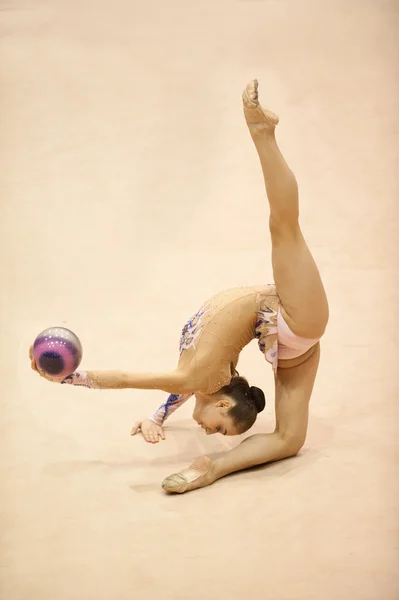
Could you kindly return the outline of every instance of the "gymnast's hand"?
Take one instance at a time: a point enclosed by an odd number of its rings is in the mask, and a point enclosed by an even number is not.
[[[141,421],[136,422],[133,426],[131,433],[132,436],[138,434],[136,433],[141,432],[145,440],[150,443],[158,443],[160,439],[165,440],[165,436],[163,428],[148,418]]]
[[[32,345],[29,349],[29,356],[31,363],[31,368],[36,372],[42,377],[51,382],[57,382],[59,383],[61,381],[60,378],[54,378],[44,372],[44,371],[40,370],[33,357],[33,349]]]

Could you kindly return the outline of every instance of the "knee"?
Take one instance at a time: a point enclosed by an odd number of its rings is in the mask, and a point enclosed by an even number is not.
[[[306,435],[300,434],[287,433],[285,434],[279,434],[281,441],[281,446],[282,450],[283,458],[287,458],[295,456],[298,454],[304,445],[306,437]]]
[[[275,214],[270,215],[269,224],[270,233],[274,244],[278,244],[279,240],[283,240],[286,244],[287,239],[291,236],[294,241],[300,235],[299,218],[299,213],[290,211],[286,214],[283,212],[277,215]]]

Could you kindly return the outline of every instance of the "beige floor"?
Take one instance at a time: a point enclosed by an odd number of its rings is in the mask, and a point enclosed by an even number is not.
[[[0,3],[1,37],[1,379],[1,600],[205,600],[398,600],[398,304],[398,159],[397,2],[386,0],[154,1],[20,0]],[[131,422],[155,409],[165,396],[153,391],[98,392],[49,384],[31,373],[26,352],[35,335],[46,326],[63,323],[78,333],[85,347],[84,368],[156,370],[174,367],[181,325],[206,297],[226,287],[271,281],[266,199],[259,165],[242,117],[240,98],[244,83],[256,75],[263,100],[280,115],[279,142],[300,183],[303,230],[318,262],[329,294],[331,317],[313,400],[308,442],[299,458],[229,477],[193,494],[168,498],[159,487],[163,478],[201,454],[221,451],[237,444],[237,439],[206,438],[191,419],[192,406],[183,407],[169,422],[166,441],[154,447],[129,436]],[[245,349],[240,366],[252,383],[266,390],[269,403],[253,431],[270,431],[273,426],[273,375],[254,344]]]

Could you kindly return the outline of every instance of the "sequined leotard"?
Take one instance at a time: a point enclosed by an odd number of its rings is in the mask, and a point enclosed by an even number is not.
[[[224,291],[207,300],[193,317],[188,320],[183,329],[180,340],[180,354],[179,367],[189,367],[197,382],[198,391],[214,393],[230,382],[232,375],[232,367],[237,364],[239,355],[243,348],[254,339],[258,339],[258,344],[267,361],[276,369],[278,362],[277,317],[279,305],[279,299],[274,285],[236,288]],[[192,394],[179,395],[171,394],[168,398],[150,418],[158,424],[162,424],[166,418],[187,400]]]

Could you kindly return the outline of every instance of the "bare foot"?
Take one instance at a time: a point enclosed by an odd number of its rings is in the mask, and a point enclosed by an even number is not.
[[[256,132],[267,131],[272,133],[279,122],[279,117],[272,112],[264,108],[259,104],[258,95],[258,81],[255,79],[248,84],[242,95],[245,118],[251,132]]]
[[[168,493],[183,493],[207,486],[214,482],[212,463],[211,459],[205,456],[203,456],[196,459],[190,467],[176,474],[171,475],[164,480],[161,487]]]

